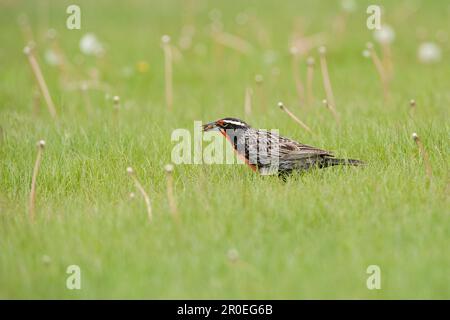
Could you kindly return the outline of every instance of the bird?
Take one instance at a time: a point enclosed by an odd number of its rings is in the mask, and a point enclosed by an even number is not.
[[[202,126],[204,132],[211,131],[219,131],[231,144],[234,150],[237,154],[253,171],[263,175],[277,175],[284,178],[295,171],[304,172],[314,168],[324,168],[339,165],[349,165],[353,166],[364,165],[363,161],[352,159],[343,159],[335,158],[332,152],[298,142],[289,138],[278,135],[276,132],[253,128],[244,121],[237,118],[229,117],[207,123]]]

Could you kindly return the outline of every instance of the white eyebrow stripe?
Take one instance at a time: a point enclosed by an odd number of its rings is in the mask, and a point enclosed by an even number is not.
[[[223,120],[223,122],[232,124],[237,125],[243,126],[244,124],[241,122],[234,121],[230,120]]]

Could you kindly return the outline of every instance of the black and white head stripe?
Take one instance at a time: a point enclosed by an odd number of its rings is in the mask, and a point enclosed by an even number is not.
[[[234,127],[249,127],[249,125],[243,121],[239,119],[235,118],[226,118],[216,121],[220,124],[224,124],[225,125],[227,124]]]

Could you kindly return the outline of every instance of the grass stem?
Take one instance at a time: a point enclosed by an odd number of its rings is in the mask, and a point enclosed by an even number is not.
[[[136,187],[143,197],[146,204],[147,210],[147,214],[149,222],[151,222],[153,218],[151,203],[150,199],[148,195],[142,185],[137,178],[133,169],[134,168],[128,167],[127,172],[132,179],[135,184]]]
[[[304,103],[305,89],[299,73],[299,61],[300,57],[298,51],[296,47],[292,47],[291,51],[293,58],[293,64],[292,62],[293,70],[293,75],[295,83],[295,86],[300,106],[304,105]]]
[[[329,110],[338,125],[340,124],[340,119],[338,113],[336,111],[329,103],[326,99],[323,99],[322,102],[327,109],[328,110]]]
[[[297,117],[287,108],[286,108],[282,102],[279,102],[278,105],[281,110],[287,113],[289,117],[290,117],[302,127],[303,129],[312,134],[313,133],[311,129],[303,122]]]
[[[36,190],[37,178],[42,159],[43,151],[45,146],[45,142],[44,140],[40,140],[37,144],[38,149],[35,163],[32,176],[31,186],[29,200],[29,217],[31,221],[35,221],[35,208]]]
[[[170,43],[171,40],[169,35],[164,35],[162,38],[162,45],[164,53],[165,67],[165,93],[167,108],[171,112],[173,108],[173,60],[172,49]]]
[[[333,92],[329,75],[326,58],[326,47],[322,46],[319,49],[320,63],[323,81],[323,83],[326,95],[329,106],[334,109],[336,106]]]
[[[167,189],[167,194],[169,205],[170,211],[174,219],[178,219],[178,212],[176,202],[174,195],[173,180],[173,172],[174,168],[172,164],[168,164],[164,167],[165,173],[166,171]]]
[[[425,149],[423,144],[420,138],[417,134],[418,133],[413,133],[412,135],[413,139],[418,147],[419,149],[419,151],[423,159],[427,176],[430,180],[432,177],[432,168],[430,163],[428,154]]]
[[[389,90],[388,77],[384,66],[377,54],[372,43],[368,43],[366,48],[370,51],[370,56],[374,64],[379,75],[383,91],[384,102],[385,100],[386,102],[389,98]]]
[[[52,99],[47,85],[44,78],[40,67],[37,60],[34,55],[33,50],[29,45],[24,48],[24,52],[28,59],[29,63],[38,85],[43,96],[46,102],[50,114],[55,120],[57,115],[55,106]]]
[[[307,60],[307,81],[306,85],[307,91],[307,103],[310,107],[313,103],[314,99],[313,91],[313,87],[314,69],[315,61],[313,57],[309,57]]]

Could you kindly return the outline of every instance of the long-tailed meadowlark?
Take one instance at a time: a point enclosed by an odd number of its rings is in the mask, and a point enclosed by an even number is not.
[[[364,163],[360,160],[335,158],[332,152],[321,149],[300,143],[291,139],[283,137],[273,132],[264,130],[255,129],[251,127],[245,122],[236,118],[223,118],[203,125],[203,131],[218,130],[229,141],[236,152],[252,170],[263,175],[279,175],[283,176],[294,171],[305,171],[314,168],[323,168],[338,165],[359,165]]]

